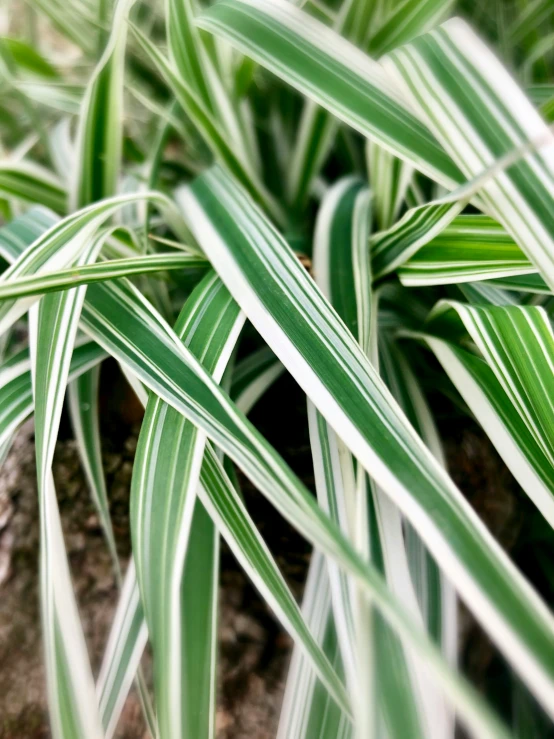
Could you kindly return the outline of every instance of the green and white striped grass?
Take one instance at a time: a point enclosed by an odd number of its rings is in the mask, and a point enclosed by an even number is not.
[[[554,518],[554,134],[552,130],[554,14],[551,1],[498,2],[489,7],[471,0],[342,0],[332,5],[281,0],[220,0],[200,8],[190,0],[136,3],[131,0],[30,0],[28,25],[7,16],[7,33],[0,43],[0,461],[5,458],[19,426],[34,413],[40,535],[40,598],[50,728],[55,739],[112,739],[135,680],[148,732],[154,739],[212,739],[217,736],[220,536],[294,644],[276,736],[280,739],[452,739],[462,727],[477,738],[545,736],[554,718],[554,622],[547,585],[536,589],[506,554],[450,477],[429,392],[444,393],[454,421],[467,412],[478,422],[531,503],[522,509],[552,553]],[[65,400],[90,493],[113,565],[119,597],[98,676],[91,669],[61,528],[51,464]],[[102,361],[114,358],[145,409],[133,469],[130,507],[132,558],[124,567],[110,516],[110,492],[103,469],[99,385]],[[310,491],[247,416],[252,408],[285,371],[305,393],[315,489]],[[298,604],[244,503],[234,464],[313,547],[302,603]],[[504,684],[513,686],[498,717],[491,701],[465,675],[458,625],[458,596],[501,654]],[[139,665],[147,647],[154,658],[151,684]],[[64,42],[61,53],[50,46],[52,28]]]

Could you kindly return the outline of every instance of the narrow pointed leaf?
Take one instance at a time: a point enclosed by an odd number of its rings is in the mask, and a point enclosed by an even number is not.
[[[314,736],[324,739],[347,739],[352,736],[352,724],[347,715],[334,704],[325,688],[318,680],[307,659],[299,647],[295,645],[288,673],[277,735],[277,739],[309,739]],[[338,669],[340,665],[340,654],[332,616],[330,591],[326,563],[324,557],[317,551],[312,555],[302,603],[302,613],[307,624],[331,661]]]
[[[455,665],[457,652],[457,633],[456,596],[453,587],[446,579],[414,529],[408,524],[406,534],[406,544],[409,564],[422,614],[428,630],[441,646],[446,657]],[[395,341],[381,335],[379,343],[380,371],[383,378],[410,421],[440,463],[446,467],[446,463],[439,438],[438,432],[424,395],[415,374],[411,368],[409,359]]]
[[[478,175],[510,152],[531,143],[536,148],[482,184],[479,195],[486,213],[501,223],[530,260],[534,263],[549,286],[554,287],[554,213],[550,207],[552,190],[554,186],[554,136],[525,94],[491,51],[463,21],[455,19],[388,55],[386,67],[416,111],[469,180]]]
[[[141,604],[138,584],[133,559],[128,566],[105,651],[96,687],[100,712],[106,739],[110,739],[113,735],[127,695],[137,671],[148,638],[148,634]]]
[[[380,56],[389,52],[394,48],[402,45],[432,28],[444,19],[454,4],[452,0],[406,0],[395,4],[393,9],[370,39],[369,46],[370,53],[375,56]]]
[[[467,203],[467,199],[452,194],[443,199],[422,205],[409,210],[401,219],[385,232],[378,233],[372,236],[370,243],[373,270],[376,279],[382,277],[398,268],[411,256],[419,251],[425,244],[443,231],[462,210]]]
[[[440,675],[441,684],[467,724],[473,726],[485,736],[503,735],[503,729],[467,685],[447,669],[433,646],[385,588],[379,576],[362,562],[336,529],[320,511],[311,496],[267,443],[229,401],[227,397],[184,348],[176,336],[138,292],[122,281],[118,284],[105,282],[89,286],[82,316],[83,327],[148,387],[206,432],[224,452],[237,462],[254,483],[293,524],[310,540],[335,557],[360,580],[360,584],[372,594],[376,603],[391,623],[424,659],[432,670]]]
[[[450,186],[463,180],[460,172],[430,134],[404,104],[395,87],[379,65],[323,24],[284,0],[221,0],[200,16],[198,22],[201,27],[228,40],[237,48],[288,82],[328,111],[366,136],[375,139],[385,148],[412,163],[416,168]]]
[[[111,21],[111,32],[108,43],[88,85],[80,109],[80,117],[76,148],[77,152],[74,182],[71,191],[72,210],[83,207],[116,193],[118,181],[121,155],[123,115],[123,76],[128,14],[134,0],[118,0]]]
[[[440,284],[457,284],[462,282],[500,278],[506,278],[533,273],[536,269],[510,235],[494,219],[481,215],[459,215],[440,233],[431,238],[399,267],[398,273],[403,284],[410,286]],[[544,280],[538,276],[533,279],[545,286]]]
[[[0,445],[6,443],[15,431],[33,411],[33,396],[29,355],[28,350],[24,350],[18,354],[19,361],[10,364],[6,363],[0,367]],[[81,374],[96,365],[107,356],[106,352],[93,342],[86,341],[75,348],[71,361],[69,372],[69,379],[74,380]]]
[[[287,183],[289,201],[297,208],[302,205],[309,194],[309,189],[329,154],[338,128],[336,120],[325,110],[318,107],[312,100],[307,100],[304,105],[293,152],[291,153],[292,163]],[[333,27],[334,31],[359,47],[373,29],[371,18],[375,4],[369,0],[360,0],[356,2],[344,3],[337,14]]]
[[[513,306],[477,307],[452,301],[439,304],[432,315],[430,330],[438,332],[437,339],[429,338],[429,344],[455,382],[462,395],[481,423],[516,478],[551,525],[554,525],[553,416],[550,399],[550,368],[554,354],[554,339],[548,319],[541,308]],[[480,359],[440,339],[446,323],[453,323],[461,322],[487,363]]]
[[[380,707],[391,736],[444,736],[446,713],[441,697],[409,653],[405,656],[396,636],[379,617],[373,618],[366,604],[359,603],[347,586],[340,587],[340,575],[330,561],[329,566],[337,632],[345,666],[357,676],[350,690],[356,692],[356,683],[361,684],[360,713],[356,723],[363,733],[371,733],[376,711],[367,706],[372,683],[376,682],[374,690],[380,701]],[[412,583],[406,554],[400,513],[379,488],[368,483],[361,470],[356,481],[352,456],[311,403],[307,406],[318,497],[322,505],[369,558],[383,570],[391,588],[415,619],[423,623]],[[324,199],[318,215],[314,249],[314,270],[316,281],[374,364],[378,366],[377,337],[377,302],[372,294],[371,273],[367,243],[370,219],[369,192],[344,179],[331,188]],[[404,708],[402,721],[397,709],[399,694]],[[372,658],[379,667],[374,677],[371,672]],[[349,620],[357,625],[346,629]],[[394,692],[386,687],[392,684],[396,686]],[[351,631],[349,641],[343,637]],[[348,648],[356,657],[349,657]]]
[[[413,176],[413,168],[405,162],[399,159],[372,140],[368,140],[366,147],[367,161],[370,182],[372,189],[375,218],[378,230],[387,230],[395,223]]]
[[[47,170],[40,166],[31,162],[22,161],[15,163],[4,162],[0,164],[0,192],[5,196],[28,203],[41,205],[63,215],[67,208],[67,198],[66,193],[60,181]]]
[[[94,264],[72,267],[52,272],[41,272],[39,276],[25,276],[0,282],[0,300],[43,294],[72,288],[98,281],[116,279],[122,277],[160,272],[168,270],[179,270],[180,278],[198,278],[208,269],[208,261],[201,257],[175,252],[170,253],[150,254],[135,257],[107,260]]]
[[[102,459],[98,412],[98,398],[100,367],[96,366],[68,384],[68,403],[71,420],[81,460],[94,504],[96,508],[112,560],[116,574],[120,579],[120,569],[114,534],[111,522],[108,497],[102,463]]]
[[[58,216],[48,209],[37,206],[32,208],[0,229],[0,254],[7,262],[12,263],[21,255],[23,251],[58,220]]]
[[[180,104],[198,130],[217,160],[231,172],[249,191],[257,200],[264,204],[270,213],[281,223],[285,218],[281,208],[259,179],[256,174],[252,172],[248,163],[242,160],[229,142],[225,131],[197,93],[184,78],[180,76],[175,68],[159,51],[151,41],[134,27],[134,33],[142,48],[172,91]]]
[[[41,536],[41,599],[49,706],[53,733],[56,739],[98,738],[102,735],[91,670],[70,578],[51,470],[55,442],[59,425],[81,306],[86,288],[81,288],[47,296],[31,310],[31,361],[35,407],[35,436]],[[82,254],[82,262],[94,260],[102,244],[101,240],[95,240]]]
[[[305,622],[297,605],[265,544],[257,532],[237,492],[212,449],[208,445],[203,465],[200,492],[201,499],[220,532],[226,540],[237,558],[257,588],[269,603],[281,622],[309,657],[320,678],[334,699],[343,711],[349,713],[349,699],[341,683],[324,654],[318,646]]]
[[[205,446],[205,435],[159,397],[152,396],[148,403],[139,438],[132,482],[131,513],[133,545],[142,600],[153,650],[158,727],[162,738],[210,735],[214,714],[197,712],[211,691],[211,662],[197,663],[189,652],[191,646],[204,638],[211,642],[210,620],[207,632],[190,633],[189,626],[193,605],[183,600],[182,589],[186,584],[183,578],[195,505],[196,493]],[[203,363],[207,371],[219,381],[244,322],[244,317],[216,275],[211,272],[199,285],[187,301],[176,326],[176,334]]]
[[[213,169],[180,194],[181,205],[199,242],[249,319],[365,468],[406,515],[477,616],[547,708],[554,689],[554,664],[549,656],[554,638],[554,624],[551,614],[490,536],[470,506],[413,430],[357,344],[315,286],[285,242],[246,195],[222,170]]]
[[[150,199],[155,202],[167,204],[165,197],[158,193],[143,193],[114,197],[88,207],[56,223],[29,245],[0,277],[0,284],[44,271],[51,271],[66,267],[79,257],[104,222],[121,207],[127,203],[140,199]],[[0,305],[0,333],[14,323],[37,300],[33,296],[22,299],[6,299]]]

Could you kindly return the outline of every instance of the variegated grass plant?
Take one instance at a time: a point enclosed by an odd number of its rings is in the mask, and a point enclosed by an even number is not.
[[[451,0],[306,0],[222,0],[200,7],[187,0],[33,0],[4,8],[0,61],[0,204],[2,210],[0,300],[0,450],[4,457],[21,422],[34,413],[41,536],[40,590],[50,721],[55,738],[96,739],[113,736],[128,690],[136,680],[150,734],[161,739],[198,739],[215,736],[219,543],[222,536],[295,644],[278,731],[282,739],[325,737],[453,738],[460,724],[473,737],[544,736],[554,715],[554,618],[542,599],[499,546],[449,476],[426,394],[426,369],[437,363],[436,383],[478,421],[521,487],[550,527],[554,525],[554,167],[553,2],[544,0],[455,3]],[[122,589],[99,676],[92,674],[72,587],[51,468],[64,398],[70,413],[84,469]],[[133,472],[131,498],[133,562],[120,572],[102,465],[97,400],[100,365],[114,356],[145,409]],[[248,419],[248,411],[284,371],[306,392],[316,498]],[[314,548],[302,605],[298,606],[242,501],[232,462]],[[505,657],[515,685],[502,720],[457,667],[459,596]],[[259,334],[259,350],[235,360],[246,320]],[[139,664],[148,641],[153,652],[153,689],[145,684]],[[15,351],[15,327],[27,326],[28,345]]]

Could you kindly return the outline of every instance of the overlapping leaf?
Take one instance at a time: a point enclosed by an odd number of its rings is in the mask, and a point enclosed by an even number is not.
[[[360,580],[361,585],[369,591],[392,624],[412,646],[440,676],[442,686],[459,710],[465,722],[487,735],[495,735],[503,731],[463,682],[446,668],[435,649],[387,590],[376,573],[364,565],[330,522],[318,509],[312,498],[266,442],[244,418],[186,350],[169,328],[137,292],[122,284],[101,283],[89,286],[82,316],[84,328],[158,395],[205,431],[221,449],[238,463],[257,486],[274,504],[307,538],[336,558]]]
[[[551,368],[554,355],[554,340],[548,318],[541,308],[514,306],[473,306],[455,302],[439,304],[433,313],[430,328],[438,333],[438,338],[428,337],[428,342],[468,404],[491,438],[513,474],[548,521],[554,524],[554,496],[552,431],[553,415],[551,405]],[[450,336],[460,335],[459,322],[478,348],[485,361],[443,339],[445,325],[452,326]]]
[[[326,26],[284,0],[221,0],[199,17],[200,26],[227,39],[236,47],[290,83],[321,106],[368,137],[373,138],[385,148],[412,163],[415,167],[449,186],[464,181],[460,171],[407,106],[379,64],[373,61]]]
[[[457,489],[420,440],[351,336],[315,287],[281,237],[246,196],[229,178],[216,168],[200,178],[180,198],[192,229],[234,296],[256,328],[370,474],[403,511],[483,623],[546,706],[552,690],[553,667],[545,657],[554,636],[552,620],[546,608],[499,549]],[[521,610],[522,597],[528,606]],[[538,640],[545,640],[541,649]]]
[[[554,287],[554,268],[552,259],[554,238],[554,216],[549,204],[554,183],[554,136],[519,86],[490,50],[464,22],[455,19],[447,22],[440,28],[391,53],[387,59],[386,67],[410,103],[468,179],[475,177],[513,150],[530,143],[537,147],[521,159],[483,183],[479,195],[487,213],[503,225],[550,286]]]

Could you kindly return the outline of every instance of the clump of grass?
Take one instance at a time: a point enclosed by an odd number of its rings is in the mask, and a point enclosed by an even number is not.
[[[34,412],[41,533],[41,601],[50,716],[54,737],[112,737],[131,682],[137,679],[150,732],[164,739],[213,737],[217,667],[216,633],[219,537],[223,537],[295,643],[279,728],[279,737],[454,737],[458,722],[477,737],[531,736],[554,715],[554,620],[548,608],[492,537],[448,475],[427,394],[430,389],[452,396],[479,422],[520,485],[549,525],[554,524],[554,339],[551,322],[554,281],[554,91],[551,52],[553,5],[547,1],[455,4],[452,0],[346,0],[332,4],[309,0],[301,8],[285,0],[224,0],[199,8],[188,0],[96,2],[33,0],[23,20],[16,11],[1,42],[2,101],[0,188],[2,214],[0,298],[0,448],[5,455],[18,425]],[[120,600],[99,677],[93,680],[71,584],[50,466],[66,397],[87,478],[121,585]],[[121,580],[100,455],[97,395],[99,366],[108,355],[116,358],[145,409],[132,478],[131,506],[133,562]],[[286,370],[306,393],[317,500],[248,419],[248,412],[274,380]],[[300,609],[249,515],[226,460],[232,461],[315,548]],[[457,594],[463,600],[506,658],[515,687],[503,721],[458,669]],[[154,695],[143,682],[138,662],[149,639],[154,657]],[[259,334],[259,349],[234,361],[247,319]],[[28,346],[14,355],[14,326],[27,323]]]

